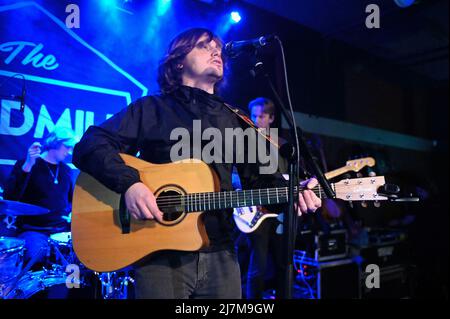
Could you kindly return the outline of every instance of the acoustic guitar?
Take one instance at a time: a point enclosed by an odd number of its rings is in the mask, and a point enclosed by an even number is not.
[[[72,237],[74,249],[79,259],[86,267],[99,272],[110,272],[126,267],[155,252],[163,250],[195,251],[207,246],[209,242],[202,216],[205,211],[218,211],[229,208],[288,203],[288,187],[282,187],[233,191],[220,191],[219,179],[213,170],[204,162],[193,159],[164,164],[153,164],[125,154],[120,154],[126,165],[133,167],[139,171],[141,180],[155,195],[158,206],[164,214],[163,222],[152,220],[136,220],[127,213],[123,196],[110,190],[88,174],[82,173],[78,177],[74,193],[72,219]],[[388,198],[378,194],[378,188],[385,184],[384,176],[343,180],[332,185],[337,197],[346,200],[384,200]],[[313,191],[320,197],[325,197],[324,193],[319,184]],[[295,191],[297,193],[303,189],[300,185]]]

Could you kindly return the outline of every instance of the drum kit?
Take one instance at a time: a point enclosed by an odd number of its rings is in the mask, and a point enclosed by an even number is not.
[[[99,273],[91,271],[80,263],[73,248],[70,232],[62,232],[49,235],[47,247],[41,247],[46,251],[42,269],[36,269],[37,262],[33,256],[28,262],[24,260],[26,246],[24,240],[16,237],[0,237],[0,299],[57,298],[86,298],[119,299],[133,299],[133,288],[134,280],[130,269],[107,273]],[[16,201],[0,200],[0,223],[5,222],[8,229],[15,228],[14,222],[17,217],[22,216],[40,215],[48,213],[47,209],[37,206]]]

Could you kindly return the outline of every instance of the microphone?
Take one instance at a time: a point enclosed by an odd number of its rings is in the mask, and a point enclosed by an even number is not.
[[[24,113],[25,103],[26,90],[24,85],[22,88],[22,93],[20,99],[20,112]]]
[[[225,55],[231,58],[234,58],[238,56],[242,53],[252,53],[271,42],[276,36],[270,35],[268,36],[261,36],[261,37],[249,40],[237,41],[231,41],[225,44],[224,51]]]

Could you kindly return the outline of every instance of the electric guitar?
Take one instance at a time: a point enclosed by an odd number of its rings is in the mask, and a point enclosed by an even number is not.
[[[138,170],[142,181],[155,195],[158,206],[164,214],[163,221],[147,220],[136,220],[127,213],[124,197],[110,190],[88,174],[82,173],[78,177],[74,193],[72,215],[72,236],[73,246],[78,258],[86,267],[99,272],[111,272],[133,264],[149,254],[162,250],[195,251],[207,246],[209,242],[202,216],[203,212],[231,208],[261,205],[288,203],[288,189],[285,187],[219,192],[220,183],[217,175],[206,163],[193,159],[164,164],[153,164],[125,154],[120,154],[125,164]],[[384,176],[344,180],[332,185],[337,197],[346,200],[384,200],[388,198],[378,194],[377,189],[385,184]],[[312,190],[320,197],[324,197],[323,191],[319,186]],[[296,194],[305,188],[300,186],[295,189]]]
[[[235,223],[240,231],[244,233],[250,233],[256,230],[266,218],[275,218],[279,215],[269,211],[267,208],[264,207],[252,206],[249,207],[241,207],[235,208],[233,212],[233,216]],[[326,173],[324,174],[327,179],[331,179],[351,171],[355,172],[359,172],[363,168],[367,166],[372,168],[375,164],[375,160],[371,157],[363,158],[352,160],[347,161],[345,166]]]

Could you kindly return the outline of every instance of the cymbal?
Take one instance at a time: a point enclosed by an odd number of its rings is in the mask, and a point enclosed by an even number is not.
[[[6,200],[0,200],[0,215],[22,216],[37,215],[41,215],[46,214],[50,212],[48,209],[35,205],[20,202],[16,201]]]

